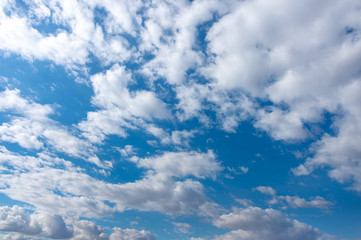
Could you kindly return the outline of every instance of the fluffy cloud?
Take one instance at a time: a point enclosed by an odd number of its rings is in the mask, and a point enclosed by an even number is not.
[[[211,150],[206,153],[200,153],[193,151],[191,152],[167,152],[160,156],[149,158],[140,159],[135,157],[130,160],[135,162],[138,167],[143,167],[149,169],[155,170],[157,172],[154,174],[160,174],[165,176],[178,177],[185,177],[191,175],[197,177],[197,178],[214,177],[216,173],[223,169],[216,160],[216,156]]]
[[[323,197],[317,196],[308,201],[303,198],[301,198],[297,196],[291,196],[285,195],[287,196],[278,196],[274,197],[271,201],[268,202],[271,204],[275,204],[284,202],[288,205],[293,208],[318,208],[325,209],[332,205],[332,203],[324,199]]]
[[[284,204],[283,208],[287,208],[287,206],[291,207],[292,208],[319,208],[326,209],[330,206],[334,204],[324,199],[323,197],[317,196],[308,201],[298,196],[292,196],[286,195],[284,196],[280,195],[276,195],[276,192],[272,187],[259,186],[254,189],[264,194],[273,196],[271,197],[273,198],[267,202],[272,205],[277,204]]]
[[[96,217],[112,216],[115,211],[124,211],[130,209],[134,209],[146,211],[157,211],[168,214],[184,214],[194,212],[200,215],[213,216],[218,210],[218,205],[208,200],[204,192],[204,187],[200,182],[187,177],[193,176],[199,178],[213,177],[221,168],[216,161],[213,152],[203,153],[191,152],[169,153],[153,158],[137,159],[137,166],[147,169],[147,175],[137,181],[120,184],[113,184],[102,181],[89,176],[81,169],[77,168],[70,162],[43,154],[36,157],[19,155],[2,148],[0,154],[1,172],[0,181],[1,179],[0,191],[13,199],[26,202],[34,206],[38,209],[56,215],[79,217],[83,216],[91,218]],[[114,204],[114,208],[110,206],[106,202]],[[181,167],[181,172],[175,171]]]
[[[24,211],[25,209],[17,206],[11,207],[4,206],[0,208],[0,230],[7,232],[15,232],[28,235],[35,235],[48,238],[57,239],[67,239],[73,236],[73,231],[67,227],[65,223],[61,216],[57,215],[50,215],[39,213],[30,214]]]
[[[57,215],[51,215],[44,213],[28,213],[23,207],[15,206],[12,207],[4,206],[0,208],[0,231],[6,232],[5,234],[1,234],[2,239],[17,240],[31,240],[48,238],[55,239],[87,240],[113,240],[117,239],[124,240],[153,240],[155,239],[152,234],[148,231],[143,230],[139,231],[135,229],[126,229],[114,228],[110,236],[100,227],[93,222],[84,220],[72,222],[71,228],[66,224],[61,216]]]
[[[264,240],[263,239],[271,240],[275,239],[280,240],[292,239],[293,240],[315,240],[320,239],[321,235],[320,231],[300,222],[285,217],[278,211],[271,209],[265,209],[265,210],[255,207],[250,207],[243,209],[235,209],[232,213],[221,216],[213,222],[216,227],[231,229],[233,230],[221,236],[216,236],[214,240],[226,239],[228,240],[241,239],[247,240],[254,239]]]
[[[332,124],[337,133],[333,136],[326,133],[321,139],[312,146],[314,156],[309,158],[306,163],[294,171],[297,175],[310,174],[316,167],[329,166],[333,169],[329,171],[329,176],[340,182],[352,181],[351,189],[360,190],[360,180],[357,174],[360,160],[358,149],[354,144],[359,137],[359,95],[355,94],[360,84],[359,61],[360,63],[360,24],[357,18],[360,9],[358,1],[348,1],[346,6],[339,1],[318,2],[313,8],[309,9],[311,2],[293,3],[281,0],[270,3],[262,0],[241,2],[211,27],[207,34],[209,52],[214,53],[214,59],[202,73],[214,80],[214,89],[225,89],[222,91],[233,91],[237,89],[251,96],[262,101],[270,101],[271,105],[267,104],[263,107],[256,104],[246,110],[254,121],[254,126],[267,131],[274,139],[288,141],[302,140],[316,134],[305,125],[322,122],[325,111],[337,115],[337,120]],[[234,118],[233,127],[243,118]],[[221,105],[224,101],[214,102]]]
[[[89,112],[82,122],[68,128],[50,118],[55,108],[50,105],[41,105],[20,96],[19,90],[6,90],[0,93],[0,111],[8,113],[9,120],[0,126],[0,141],[16,143],[23,148],[33,150],[39,154],[22,156],[11,152],[4,147],[0,147],[1,177],[1,192],[14,199],[28,202],[40,210],[48,211],[50,215],[98,217],[111,215],[116,211],[131,209],[160,212],[171,215],[197,212],[201,215],[216,210],[218,206],[206,197],[203,184],[195,178],[210,178],[222,170],[213,152],[186,151],[170,152],[148,157],[133,157],[129,160],[146,173],[140,179],[126,183],[109,183],[94,178],[68,161],[55,157],[52,153],[65,153],[72,157],[85,159],[102,168],[111,168],[111,163],[102,161],[94,154],[109,135],[125,137],[133,130],[143,131],[156,137],[163,146],[175,145],[179,148],[189,146],[189,141],[198,131],[190,129],[169,131],[158,124],[166,119],[178,124],[196,118],[207,127],[219,127],[228,132],[235,132],[241,121],[251,120],[255,127],[267,132],[273,139],[290,142],[318,139],[311,146],[311,154],[302,165],[292,170],[297,175],[307,175],[320,166],[327,168],[330,177],[342,183],[350,183],[350,188],[361,192],[360,158],[361,126],[360,98],[361,86],[359,66],[361,61],[360,20],[360,2],[352,0],[311,1],[293,2],[282,0],[269,1],[263,0],[237,1],[199,0],[174,2],[157,0],[147,1],[116,0],[98,1],[54,0],[22,1],[21,5],[9,0],[0,2],[0,49],[4,56],[15,54],[30,61],[35,60],[50,61],[71,70],[88,70],[84,67],[94,58],[100,61],[101,72],[89,77],[89,82],[94,91],[92,103],[96,110]],[[215,220],[215,226],[230,228],[234,230],[215,239],[317,239],[320,235],[318,231],[304,224],[286,218],[276,211],[248,207]],[[313,207],[326,208],[330,203],[321,197],[307,200],[297,196],[278,196],[272,188],[258,187],[258,191],[274,196],[272,201],[293,207]],[[75,237],[94,239],[109,238],[102,229],[89,222],[74,224]],[[113,238],[138,239],[152,239],[148,232],[116,229]],[[322,124],[325,112],[333,115],[332,131],[316,132],[308,126]],[[120,151],[125,157],[135,156],[134,148],[127,146]],[[37,233],[52,236],[44,224],[40,226]],[[144,83],[137,83],[137,74],[145,75]],[[21,232],[8,238],[28,238]],[[41,29],[50,22],[51,29]],[[228,169],[235,174],[239,172]]]
[[[80,123],[79,127],[90,141],[98,143],[102,141],[106,135],[113,134],[124,137],[127,135],[126,128],[133,129],[145,126],[147,121],[154,119],[168,119],[170,115],[164,103],[153,92],[141,90],[135,91],[129,91],[128,86],[133,81],[130,73],[126,71],[124,67],[115,64],[112,68],[105,73],[101,73],[94,76],[91,79],[95,95],[92,100],[93,104],[100,109],[94,112],[89,112],[87,116],[87,120]]]
[[[58,152],[62,152],[74,157],[82,158],[95,164],[100,167],[107,168],[111,166],[111,162],[101,162],[95,155],[96,148],[88,142],[73,135],[70,129],[68,129],[50,118],[50,114],[54,113],[54,108],[50,105],[42,105],[33,102],[20,96],[20,91],[16,89],[12,90],[7,89],[0,93],[0,111],[7,111],[11,120],[9,123],[3,123],[0,127],[0,140],[10,142],[17,143],[23,148],[40,150],[48,148],[52,150],[53,149]]]
[[[77,221],[74,225],[74,234],[73,238],[70,239],[75,240],[92,240],[90,239],[99,240],[109,240],[109,237],[107,233],[101,228],[94,223],[89,221],[84,220],[82,221]]]
[[[191,225],[186,223],[174,222],[171,223],[176,227],[176,231],[183,233],[189,233],[189,231],[191,227]]]
[[[273,195],[271,196],[276,195],[276,191],[271,187],[261,186],[259,186],[254,189],[264,194]]]
[[[119,240],[117,239],[124,240],[155,240],[154,236],[148,231],[142,230],[141,231],[133,229],[127,229],[113,228],[114,232],[110,235],[110,240]]]

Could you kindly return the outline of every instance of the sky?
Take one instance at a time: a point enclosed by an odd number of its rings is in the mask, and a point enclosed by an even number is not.
[[[272,0],[0,0],[0,240],[42,240],[57,239],[90,240],[361,240],[361,2],[357,0]]]

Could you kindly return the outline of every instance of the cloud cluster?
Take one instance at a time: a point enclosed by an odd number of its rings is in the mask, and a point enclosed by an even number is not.
[[[285,208],[289,207],[288,206],[292,208],[317,208],[326,209],[332,205],[333,205],[333,203],[326,200],[323,197],[319,196],[314,197],[310,200],[308,201],[298,196],[280,195],[276,195],[276,191],[273,188],[264,186],[259,186],[254,189],[264,194],[272,196],[272,199],[267,202],[272,205],[278,204],[282,204],[284,209]]]
[[[10,118],[10,122],[4,122],[0,127],[0,140],[6,142],[18,143],[22,147],[28,149],[43,150],[47,149],[66,154],[70,156],[84,159],[95,164],[99,167],[108,168],[112,164],[109,162],[101,162],[95,154],[96,149],[97,148],[87,141],[78,137],[69,129],[58,122],[51,119],[49,116],[55,112],[54,108],[50,105],[42,105],[21,97],[19,89],[7,90],[0,92],[0,112],[8,112],[8,118]]]
[[[61,216],[57,215],[37,214],[30,214],[24,211],[25,209],[17,206],[11,207],[3,206],[5,207],[0,207],[0,231],[11,232],[16,232],[21,234],[41,236],[42,237],[57,239],[70,239],[73,235],[73,231],[67,227],[64,221]]]
[[[100,110],[92,112],[88,112],[87,119],[79,124],[79,129],[83,130],[83,135],[88,138],[91,142],[99,143],[104,140],[105,136],[111,134],[125,137],[127,134],[126,128],[131,129],[144,128],[148,122],[154,119],[166,119],[171,116],[165,105],[156,95],[154,92],[142,90],[130,91],[128,87],[133,81],[130,73],[126,71],[123,66],[115,65],[104,73],[100,73],[91,77],[91,81],[94,91],[93,104]]]
[[[0,191],[13,199],[26,202],[34,206],[38,209],[53,214],[58,214],[63,216],[86,217],[99,217],[110,216],[116,211],[123,211],[129,209],[136,209],[146,211],[157,211],[169,214],[182,214],[194,212],[204,215],[211,215],[217,212],[217,204],[209,201],[204,193],[204,187],[198,180],[187,178],[191,176],[198,178],[212,177],[221,169],[214,156],[213,152],[203,153],[194,152],[166,153],[153,159],[137,159],[136,166],[148,169],[146,176],[138,180],[121,184],[111,184],[91,177],[68,161],[41,154],[36,157],[19,155],[2,148],[0,154],[1,172],[0,181],[1,179]],[[114,207],[109,206],[106,202],[114,203]],[[181,169],[180,173],[175,169]]]
[[[65,126],[50,117],[57,111],[53,105],[41,105],[25,97],[16,89],[6,89],[0,92],[0,113],[6,113],[0,126],[0,142],[16,144],[31,153],[19,154],[0,146],[0,191],[13,199],[29,203],[37,209],[33,215],[18,207],[2,207],[0,231],[10,232],[4,239],[31,239],[35,236],[53,238],[94,239],[154,239],[150,232],[115,228],[109,237],[103,229],[88,221],[76,221],[70,227],[63,222],[81,217],[102,217],[126,210],[157,211],[170,215],[193,213],[214,218],[214,226],[233,230],[214,239],[320,239],[321,233],[316,229],[286,217],[276,210],[249,207],[252,202],[246,199],[240,200],[246,207],[218,217],[220,207],[207,197],[204,186],[199,179],[214,178],[222,169],[213,151],[190,150],[192,139],[202,131],[190,127],[186,124],[195,120],[206,128],[218,128],[228,132],[236,132],[241,121],[250,121],[256,129],[263,131],[276,140],[293,144],[307,140],[312,142],[303,163],[291,171],[297,176],[309,174],[317,168],[324,167],[331,178],[350,185],[350,189],[361,192],[361,70],[361,3],[354,0],[304,1],[268,0],[197,0],[191,1],[133,0],[48,0],[26,1],[3,0],[0,4],[0,54],[5,58],[13,54],[29,61],[40,60],[63,66],[76,77],[81,74],[93,90],[91,102],[94,109],[71,127]],[[132,131],[138,131],[153,139],[146,141],[150,146],[169,149],[150,156],[136,156],[136,148],[126,143],[124,148],[117,146],[122,156],[135,165],[142,174],[140,178],[127,183],[110,183],[92,176],[73,162],[59,158],[56,154],[65,154],[69,157],[88,161],[103,171],[112,169],[112,163],[97,158],[109,135],[127,138]],[[255,189],[273,198],[268,202],[294,208],[303,207],[326,208],[332,204],[320,196],[307,200],[298,196],[278,195],[272,187],[259,186]],[[249,168],[226,168],[232,174],[246,174]],[[187,223],[174,223],[184,232],[189,230]],[[330,116],[331,125],[325,127],[326,115]],[[89,70],[99,60],[97,68]]]
[[[216,122],[226,131],[234,132],[241,121],[251,120],[256,128],[264,130],[277,140],[296,141],[314,137],[321,137],[312,145],[313,154],[298,168],[294,170],[296,175],[308,174],[318,167],[330,166],[329,176],[340,182],[351,182],[354,190],[360,191],[359,165],[360,155],[358,146],[354,144],[360,136],[360,125],[359,98],[360,78],[359,67],[361,46],[359,21],[360,7],[357,1],[349,0],[345,3],[337,0],[328,1],[293,3],[283,0],[278,0],[271,4],[264,0],[240,1],[203,0],[171,2],[156,0],[145,3],[138,1],[91,1],[86,3],[81,1],[52,1],[25,2],[26,7],[11,1],[3,1],[1,7],[1,26],[0,49],[6,53],[16,53],[27,59],[49,60],[73,70],[86,65],[93,56],[101,61],[108,70],[90,77],[94,92],[93,103],[99,110],[88,113],[86,121],[79,123],[79,127],[92,142],[99,143],[109,134],[127,136],[127,129],[141,128],[148,129],[146,125],[153,120],[170,118],[170,112],[174,113],[179,122],[194,118],[208,126]],[[335,134],[315,132],[309,125],[322,123],[326,112],[337,116],[332,126],[336,130]],[[154,87],[155,82],[173,90],[176,103],[168,109]],[[130,91],[129,86],[134,73],[142,74],[148,78],[146,83],[151,89]],[[188,132],[180,132],[167,135],[162,144],[177,144]],[[121,64],[127,61],[136,62],[137,68],[130,74]],[[10,132],[27,125],[19,120],[13,126],[2,126]],[[57,27],[50,32],[44,32],[41,27],[49,21]],[[205,113],[210,110],[215,112],[217,120],[212,119]],[[25,146],[40,147],[41,143],[35,141]],[[64,136],[58,132],[47,132],[48,136]],[[12,141],[17,139],[6,137]]]
[[[114,228],[111,234],[109,236],[103,229],[92,222],[84,220],[78,221],[73,221],[71,225],[65,223],[62,217],[58,215],[51,215],[44,213],[29,213],[25,208],[14,205],[16,206],[10,207],[6,206],[0,207],[0,231],[7,232],[0,235],[2,239],[16,240],[45,239],[43,238],[52,239],[88,240],[155,240],[154,236],[148,231],[143,230]]]
[[[298,221],[287,218],[281,214],[281,212],[271,209],[265,209],[265,210],[255,207],[250,207],[242,209],[235,209],[232,213],[221,215],[218,219],[214,220],[213,224],[218,227],[223,228],[230,229],[233,230],[223,235],[217,236],[213,239],[218,240],[222,239],[231,240],[239,239],[246,240],[256,239],[263,240],[284,240],[288,239],[297,240],[316,240],[320,239],[321,235],[320,231]]]
[[[323,123],[325,111],[337,116],[332,126],[336,132],[333,136],[326,132],[312,147],[313,154],[305,163],[293,171],[298,175],[308,174],[319,166],[330,166],[333,170],[329,171],[329,176],[340,182],[352,181],[354,190],[360,190],[358,174],[360,158],[359,147],[354,144],[361,135],[360,129],[359,96],[360,76],[359,67],[361,46],[360,35],[361,27],[357,17],[360,13],[358,1],[348,1],[346,6],[339,1],[319,1],[312,9],[308,8],[313,2],[292,3],[280,0],[271,3],[261,0],[241,2],[211,27],[207,34],[209,51],[215,55],[203,74],[213,80],[214,88],[230,91],[240,89],[247,94],[251,100],[255,98],[270,103],[262,107],[258,105],[251,111],[245,109],[254,120],[254,127],[266,130],[275,140],[292,141],[300,140],[316,136],[308,124]]]

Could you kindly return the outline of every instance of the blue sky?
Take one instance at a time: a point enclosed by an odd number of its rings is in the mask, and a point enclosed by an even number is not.
[[[2,0],[0,7],[0,239],[145,240],[185,239],[190,240],[322,240],[361,239],[361,20],[361,2],[354,0],[304,1],[268,0],[182,0],[178,1],[156,0],[36,0]]]

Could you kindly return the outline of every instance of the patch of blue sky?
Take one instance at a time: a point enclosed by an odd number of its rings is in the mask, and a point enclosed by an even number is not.
[[[20,206],[30,210],[31,209],[33,209],[33,206],[25,202],[18,201],[8,197],[6,194],[2,193],[1,192],[1,187],[0,190],[0,206],[10,206],[8,207],[16,206]]]
[[[4,87],[11,89],[15,88],[20,90],[20,96],[24,97],[29,96],[28,99],[43,105],[52,105],[54,112],[50,117],[52,119],[67,125],[75,124],[86,118],[86,112],[96,109],[91,104],[90,100],[93,94],[93,90],[86,85],[75,81],[75,77],[71,76],[63,67],[55,65],[48,61],[40,61],[36,60],[32,62],[25,61],[15,55],[1,58],[4,61],[0,61],[0,76],[6,77],[8,80]]]

